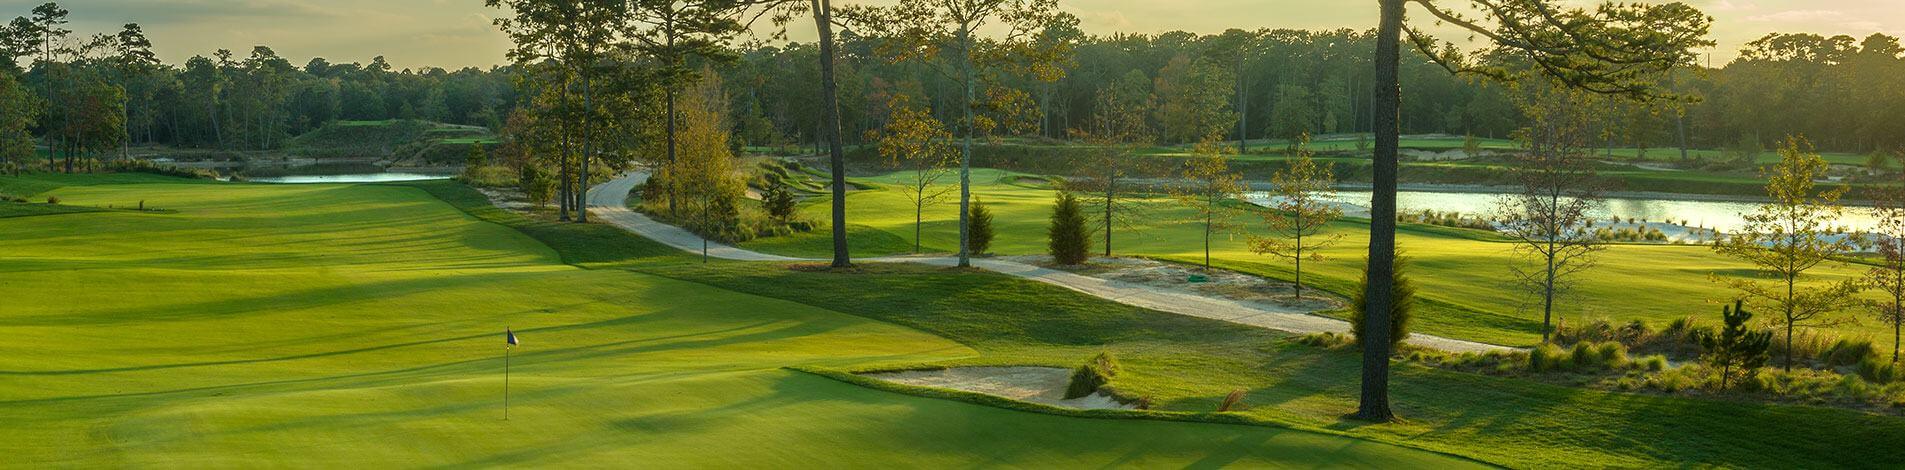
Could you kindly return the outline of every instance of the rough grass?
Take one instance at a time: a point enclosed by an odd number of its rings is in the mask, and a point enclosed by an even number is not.
[[[787,370],[791,367],[852,368],[884,363],[949,361],[979,354],[966,345],[914,329],[803,304],[626,270],[577,268],[561,261],[616,262],[670,270],[636,238],[589,255],[602,231],[546,226],[481,209],[467,193],[435,185],[216,185],[150,179],[133,184],[55,187],[71,204],[104,205],[141,200],[165,201],[174,215],[115,212],[0,219],[0,298],[8,299],[0,310],[0,416],[7,416],[6,467],[110,467],[427,466],[889,467],[895,462],[928,467],[1024,466],[1029,467],[1184,466],[1448,468],[1473,464],[1446,456],[1339,436],[1272,427],[1067,417],[892,393]],[[510,420],[501,420],[503,327],[514,328],[524,343],[512,353]]]

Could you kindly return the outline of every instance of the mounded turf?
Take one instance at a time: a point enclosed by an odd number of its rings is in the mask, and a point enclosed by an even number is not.
[[[1405,224],[1397,237],[1400,248],[1415,260],[1412,274],[1424,303],[1415,331],[1506,345],[1529,345],[1539,341],[1540,313],[1532,298],[1508,283],[1510,267],[1519,261],[1512,244],[1489,232]],[[1751,275],[1750,265],[1716,254],[1702,245],[1613,245],[1599,255],[1599,262],[1556,307],[1561,321],[1575,323],[1603,318],[1620,324],[1636,319],[1657,327],[1691,316],[1712,325],[1718,321],[1719,302],[1730,299],[1734,292],[1709,279],[1710,272],[1726,276]],[[997,170],[974,170],[975,194],[993,209],[996,234],[992,251],[1001,254],[1044,254],[1053,192],[1036,181]],[[876,256],[911,252],[913,232],[912,205],[905,193],[892,186],[904,175],[892,174],[861,180],[877,184],[874,189],[849,193],[849,232],[855,256]],[[1121,227],[1114,232],[1114,254],[1202,263],[1202,226],[1170,198],[1156,198],[1140,204],[1144,213],[1136,227]],[[1305,263],[1305,283],[1341,294],[1353,291],[1366,250],[1367,220],[1347,219],[1334,224],[1329,233],[1342,235],[1342,242],[1322,251],[1327,260]],[[1219,234],[1213,241],[1213,262],[1225,267],[1285,279],[1293,278],[1293,268],[1282,259],[1250,252],[1246,233],[1266,233],[1259,215],[1240,214],[1233,220],[1242,232]],[[951,252],[957,249],[957,200],[953,199],[927,209],[923,243],[927,252]],[[829,232],[824,231],[751,241],[743,246],[772,253],[812,257],[830,256]],[[1826,328],[1835,334],[1890,337],[1890,330],[1870,320]],[[1864,267],[1829,265],[1818,268],[1816,281],[1862,274]],[[802,207],[809,218],[826,221],[827,197],[809,199]],[[1863,317],[1865,312],[1844,312],[1835,318]],[[1102,239],[1094,237],[1094,255],[1102,253]]]
[[[672,267],[668,257],[626,240],[590,256],[576,237],[602,236],[483,210],[449,184],[288,186],[205,184],[154,178],[37,177],[27,180],[0,179],[0,188],[40,187],[75,205],[157,204],[175,213],[95,212],[0,219],[0,332],[0,413],[10,430],[0,444],[7,467],[165,466],[170,467],[539,465],[543,466],[1152,466],[1461,467],[1475,464],[1443,455],[1341,436],[1262,426],[1061,417],[878,391],[785,369],[788,365],[839,368],[983,358],[972,345],[911,326],[713,286],[699,267]],[[512,359],[510,420],[502,421],[502,337],[506,325],[524,340]],[[561,261],[623,262],[666,276],[621,269],[581,269]]]

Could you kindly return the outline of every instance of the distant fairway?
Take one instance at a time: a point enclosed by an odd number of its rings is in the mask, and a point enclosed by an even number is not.
[[[1273,427],[1069,418],[882,392],[781,368],[795,365],[848,366],[939,361],[979,355],[972,347],[913,329],[814,307],[624,270],[578,268],[561,263],[556,252],[514,229],[478,220],[413,187],[364,185],[234,185],[139,177],[40,177],[0,180],[0,189],[61,196],[70,205],[155,205],[177,213],[97,212],[0,218],[0,395],[0,414],[8,424],[0,467],[314,467],[325,466],[417,467],[477,465],[811,467],[969,466],[1094,467],[1110,465],[1452,468],[1475,465],[1469,461],[1357,439]],[[514,356],[511,420],[501,421],[502,328],[513,327],[525,343]]]
[[[1511,244],[1488,232],[1406,224],[1397,239],[1401,249],[1415,260],[1415,274],[1429,313],[1418,317],[1417,331],[1456,338],[1512,345],[1529,345],[1539,340],[1540,316],[1528,297],[1508,285],[1510,264],[1517,262]],[[1640,319],[1658,328],[1673,320],[1695,315],[1708,323],[1717,321],[1718,303],[1733,293],[1708,279],[1708,273],[1745,274],[1750,266],[1695,245],[1616,245],[1604,252],[1596,266],[1557,308],[1564,321],[1574,323],[1603,318],[1619,323]],[[995,170],[975,170],[975,194],[994,210],[997,235],[992,252],[1005,254],[1044,254],[1053,193],[1039,181]],[[911,252],[914,221],[910,199],[894,186],[849,194],[849,218],[855,256],[873,256]],[[1188,221],[1188,212],[1166,197],[1145,202],[1137,229],[1121,228],[1114,233],[1114,254],[1147,256],[1202,263],[1201,225]],[[1339,293],[1352,292],[1366,248],[1367,221],[1345,219],[1331,229],[1345,238],[1324,252],[1329,260],[1305,263],[1305,282]],[[1213,258],[1226,267],[1288,279],[1292,268],[1283,260],[1249,251],[1246,236],[1219,234],[1213,242]],[[957,203],[956,198],[927,209],[923,241],[928,252],[951,252],[957,249]],[[790,237],[759,239],[743,246],[772,253],[824,258],[831,248],[824,230]],[[1829,329],[1840,334],[1890,336],[1890,329],[1871,321]],[[1817,270],[1815,280],[1862,274],[1864,267],[1826,265]],[[826,197],[803,205],[808,217],[825,220]],[[1255,233],[1264,234],[1262,219],[1245,214],[1234,220]],[[898,174],[862,180],[894,185]],[[1101,238],[1093,238],[1094,255],[1102,253]]]

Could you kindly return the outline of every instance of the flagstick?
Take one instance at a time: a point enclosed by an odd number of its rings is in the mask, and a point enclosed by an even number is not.
[[[506,345],[505,349],[506,353],[505,384],[505,394],[503,404],[503,419],[508,421],[508,408],[509,386],[510,351],[511,348]]]

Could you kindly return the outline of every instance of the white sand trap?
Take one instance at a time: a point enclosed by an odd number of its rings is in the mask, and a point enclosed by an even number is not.
[[[1049,367],[957,367],[940,370],[920,370],[861,374],[866,377],[909,385],[951,389],[980,393],[1029,402],[1077,409],[1135,409],[1134,405],[1126,405],[1107,395],[1100,393],[1069,400],[1062,398],[1070,380],[1071,369]]]

